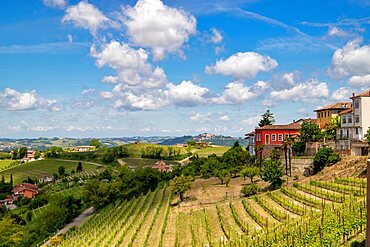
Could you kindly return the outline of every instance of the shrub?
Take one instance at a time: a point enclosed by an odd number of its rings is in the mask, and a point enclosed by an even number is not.
[[[316,154],[315,156],[313,165],[314,173],[316,173],[318,172],[326,166],[336,163],[341,159],[339,154],[334,152],[331,148],[321,148]]]
[[[251,196],[257,194],[258,190],[258,186],[255,184],[249,184],[251,185],[247,185],[242,188],[241,193],[245,195],[246,196]]]
[[[272,189],[273,188],[279,188],[282,184],[283,180],[282,179],[283,173],[281,167],[281,162],[280,160],[274,161],[270,160],[266,160],[264,163],[264,170],[262,174],[262,179],[265,181],[271,182]]]

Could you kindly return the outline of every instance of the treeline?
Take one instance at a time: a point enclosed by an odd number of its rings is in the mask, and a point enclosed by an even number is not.
[[[102,148],[97,151],[89,152],[65,152],[62,148],[53,146],[49,148],[45,151],[45,158],[64,159],[69,160],[92,161],[99,162],[109,164],[113,162],[117,159],[127,157],[129,156],[129,151],[125,146],[120,146],[109,148]]]
[[[184,159],[190,155],[191,154],[181,154],[181,150],[180,148],[170,147],[165,147],[167,148],[156,146],[149,146],[141,150],[141,158],[159,159],[172,160],[179,160]]]

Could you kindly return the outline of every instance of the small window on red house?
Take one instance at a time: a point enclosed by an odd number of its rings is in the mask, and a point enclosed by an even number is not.
[[[276,134],[272,134],[272,141],[276,141]]]
[[[278,141],[283,141],[283,134],[278,134]]]

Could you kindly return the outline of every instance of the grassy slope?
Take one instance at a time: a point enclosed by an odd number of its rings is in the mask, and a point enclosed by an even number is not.
[[[66,170],[66,173],[70,173],[72,170],[76,170],[77,165],[78,161],[68,161],[46,160],[42,160],[40,161],[36,161],[19,165],[5,170],[0,172],[0,175],[4,175],[7,182],[10,178],[10,174],[14,174],[13,175],[14,184],[18,184],[29,177],[36,180],[39,176],[46,175],[53,175],[53,173],[57,173],[60,166],[64,166]],[[97,166],[89,164],[83,163],[83,169],[86,170],[99,168]]]
[[[13,160],[0,160],[0,170],[2,170],[6,168],[17,161]]]

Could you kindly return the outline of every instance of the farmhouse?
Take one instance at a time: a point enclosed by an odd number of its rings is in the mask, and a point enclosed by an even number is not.
[[[76,149],[78,152],[84,152],[95,151],[96,149],[96,147],[94,146],[77,146]]]
[[[14,203],[15,197],[12,195],[8,195],[4,198],[6,199],[0,200],[0,205],[9,205]]]
[[[170,172],[172,171],[172,167],[171,165],[167,165],[163,160],[158,161],[154,166],[151,167],[154,169],[156,169],[161,172]]]
[[[39,191],[38,190],[38,186],[35,185],[30,183],[21,183],[23,184],[16,185],[12,191],[15,198],[22,197],[32,199],[36,197]]]
[[[352,103],[350,102],[338,102],[331,105],[325,106],[321,108],[315,110],[317,117],[317,123],[321,129],[325,129],[325,125],[331,123],[332,118],[338,116],[340,112],[350,109],[352,107]]]
[[[53,177],[46,175],[39,177],[38,180],[39,183],[49,183],[53,182]]]

